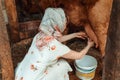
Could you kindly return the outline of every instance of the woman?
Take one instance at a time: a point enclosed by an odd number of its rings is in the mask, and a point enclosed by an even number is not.
[[[72,71],[71,67],[69,65],[65,60],[61,59],[58,59],[61,57],[69,59],[79,59],[83,57],[94,44],[91,40],[88,39],[88,43],[87,45],[82,51],[78,52],[72,50],[65,45],[64,45],[60,42],[63,42],[71,39],[77,37],[82,38],[86,37],[86,34],[83,32],[75,33],[63,36],[62,35],[61,33],[65,30],[66,26],[66,19],[64,11],[60,8],[49,8],[47,9],[46,9],[45,13],[40,25],[40,31],[34,38],[30,48],[28,52],[24,58],[22,62],[21,62],[16,70],[15,76],[15,80],[69,80],[68,71]]]

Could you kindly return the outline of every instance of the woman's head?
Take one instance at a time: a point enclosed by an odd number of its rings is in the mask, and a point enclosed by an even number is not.
[[[39,29],[40,27],[40,30],[47,34],[52,35],[54,32],[55,31],[63,32],[65,28],[67,20],[66,19],[65,13],[64,13],[63,9],[59,8],[47,8],[45,11],[45,13],[42,20]]]

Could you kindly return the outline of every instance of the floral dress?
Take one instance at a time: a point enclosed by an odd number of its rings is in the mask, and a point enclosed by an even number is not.
[[[71,67],[69,65],[65,60],[61,59],[59,59],[61,56],[69,52],[71,50],[68,47],[56,40],[53,36],[49,36],[44,34],[41,32],[37,34],[34,38],[30,48],[28,52],[22,61],[19,65],[16,70],[15,76],[15,80],[69,80],[68,71],[72,71]]]

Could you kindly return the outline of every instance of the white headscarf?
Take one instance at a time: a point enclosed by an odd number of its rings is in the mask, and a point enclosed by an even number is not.
[[[45,11],[45,13],[41,22],[40,26],[39,27],[41,31],[48,35],[52,35],[56,32],[55,31],[63,32],[65,28],[66,22],[66,17],[64,12],[63,9],[59,8],[47,8]]]

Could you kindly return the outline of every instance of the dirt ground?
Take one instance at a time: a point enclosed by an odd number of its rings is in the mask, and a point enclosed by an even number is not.
[[[29,48],[32,40],[32,38],[30,39],[23,40],[13,45],[11,45],[12,52],[12,56],[14,67],[15,68],[16,67],[18,62],[19,62],[23,59]],[[99,50],[95,48],[91,48],[87,54],[92,56],[96,58],[98,62],[98,66],[97,67],[95,76],[93,80],[102,80],[102,66],[103,68],[101,56]],[[81,49],[83,49],[86,45],[87,41],[85,41],[78,39],[75,39],[71,40],[66,43],[64,43],[72,49],[77,51],[81,51]],[[73,64],[74,64],[74,60],[67,60],[73,69],[73,71],[71,72],[69,72],[70,78],[70,80],[80,80],[80,79],[76,77],[75,72],[75,68]]]

